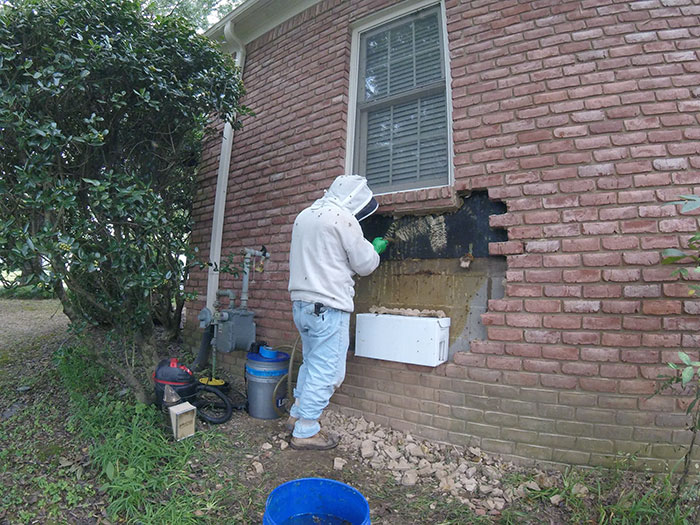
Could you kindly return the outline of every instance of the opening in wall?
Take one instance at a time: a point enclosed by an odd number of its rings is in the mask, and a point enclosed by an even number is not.
[[[389,237],[393,240],[382,256],[382,263],[373,274],[358,281],[356,300],[356,312],[363,313],[375,306],[383,306],[390,309],[442,310],[451,320],[449,350],[450,358],[454,352],[468,350],[472,340],[486,338],[486,330],[481,321],[481,314],[486,312],[489,299],[503,298],[506,267],[506,257],[489,255],[488,246],[490,242],[501,242],[508,239],[505,230],[490,228],[488,216],[505,213],[506,209],[504,203],[491,201],[485,192],[476,192],[465,198],[462,206],[456,212],[440,214],[408,215],[398,218],[376,215],[361,222],[366,238],[371,239],[377,236]]]

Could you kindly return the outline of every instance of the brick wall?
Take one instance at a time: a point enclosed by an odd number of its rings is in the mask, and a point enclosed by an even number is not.
[[[490,301],[482,320],[488,330],[488,339],[472,342],[470,352],[457,352],[453,361],[434,369],[351,357],[346,382],[333,401],[346,410],[433,439],[470,444],[526,462],[607,465],[617,453],[636,454],[645,465],[660,470],[684,452],[678,448],[689,441],[684,410],[688,398],[672,395],[648,397],[681,348],[697,358],[700,302],[688,296],[687,285],[659,263],[662,249],[685,246],[698,225],[696,215],[680,216],[671,201],[694,190],[700,179],[700,2],[690,0],[610,1],[445,1],[451,60],[455,177],[453,187],[382,196],[383,209],[404,212],[455,207],[461,194],[473,189],[487,189],[491,198],[506,203],[507,213],[491,217],[491,227],[507,229],[509,241],[491,244],[490,253],[508,257],[505,298]],[[265,244],[273,259],[251,283],[250,308],[256,311],[259,335],[274,343],[290,343],[295,337],[286,287],[288,246],[293,217],[343,171],[349,73],[350,23],[393,1],[324,1],[250,44],[245,72],[246,102],[256,113],[235,136],[223,252]],[[218,143],[211,144],[198,203],[196,241],[205,253],[209,239]],[[194,273],[191,288],[204,291],[206,275]],[[190,305],[190,327],[201,302]],[[239,286],[222,276],[222,288]]]

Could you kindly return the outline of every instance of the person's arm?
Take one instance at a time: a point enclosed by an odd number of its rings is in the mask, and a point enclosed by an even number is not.
[[[358,221],[353,216],[349,223],[349,227],[341,229],[341,238],[343,246],[346,252],[351,269],[357,274],[361,276],[366,276],[372,273],[376,269],[380,262],[380,258],[372,243],[365,239]]]

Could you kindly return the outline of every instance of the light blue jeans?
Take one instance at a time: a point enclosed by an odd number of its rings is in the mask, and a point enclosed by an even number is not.
[[[314,303],[302,301],[293,301],[293,318],[301,337],[303,353],[303,361],[299,370],[296,387],[294,391],[295,402],[290,411],[290,416],[298,418],[292,436],[299,438],[308,438],[316,434],[320,429],[319,419],[334,392],[342,383],[345,377],[347,352],[349,344],[349,325],[350,313],[324,306],[316,316]]]

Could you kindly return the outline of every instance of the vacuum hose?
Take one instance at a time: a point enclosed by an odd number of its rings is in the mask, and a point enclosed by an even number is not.
[[[291,380],[293,376],[294,360],[297,347],[300,341],[300,336],[298,336],[293,346],[284,345],[276,348],[279,349],[289,350],[290,354],[288,369],[288,373],[282,376],[273,389],[272,398],[273,405],[277,414],[283,417],[289,412],[289,409],[285,407],[278,407],[276,402],[280,387],[286,380],[287,392],[286,398],[290,408],[293,401],[293,384]]]

